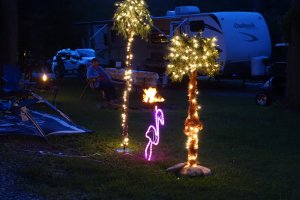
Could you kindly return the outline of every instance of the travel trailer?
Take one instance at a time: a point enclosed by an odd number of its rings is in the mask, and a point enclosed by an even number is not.
[[[218,41],[218,49],[220,53],[221,74],[228,76],[246,76],[251,75],[251,60],[254,58],[262,59],[271,57],[271,43],[269,31],[266,23],[262,15],[256,12],[223,12],[201,13],[198,7],[192,6],[177,7],[174,11],[167,11],[166,16],[156,17],[152,17],[154,26],[147,42],[139,39],[135,40],[133,47],[134,55],[133,66],[139,69],[155,71],[161,74],[165,71],[167,62],[164,58],[167,53],[167,46],[173,35],[180,33],[185,33],[189,35],[194,35],[202,31],[204,37],[216,37]],[[101,22],[79,23],[77,25],[87,25],[89,32],[83,45],[86,48],[95,48],[97,56],[103,64],[111,65],[118,61],[125,61],[126,43],[112,28],[113,21],[99,21]],[[265,67],[263,66],[253,66],[256,67]]]

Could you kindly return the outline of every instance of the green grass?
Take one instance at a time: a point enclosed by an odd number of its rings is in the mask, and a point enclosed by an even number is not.
[[[300,156],[299,140],[300,136],[300,114],[286,110],[277,104],[266,108],[258,107],[254,104],[254,97],[250,96],[230,95],[219,95],[200,88],[200,94],[199,101],[202,106],[200,116],[204,123],[204,129],[200,135],[199,159],[201,164],[212,169],[213,175],[209,177],[199,177],[195,178],[179,177],[165,171],[168,167],[186,160],[185,137],[182,131],[185,118],[187,113],[186,104],[186,93],[184,89],[162,89],[162,93],[167,100],[167,104],[175,107],[165,111],[166,124],[161,130],[161,140],[159,146],[154,146],[154,161],[146,162],[143,158],[143,152],[147,141],[144,136],[145,131],[152,119],[151,111],[141,110],[131,110],[129,124],[130,146],[134,151],[129,155],[121,155],[114,152],[121,142],[120,127],[120,111],[111,109],[96,109],[95,94],[89,90],[83,100],[78,100],[82,88],[78,83],[66,82],[59,92],[58,107],[70,115],[73,120],[87,128],[94,130],[93,134],[49,138],[49,145],[35,138],[11,137],[2,142],[6,145],[0,148],[0,155],[3,161],[14,165],[13,169],[22,179],[21,183],[24,189],[50,199],[272,199],[300,199],[300,187],[299,182]],[[62,152],[69,155],[84,155],[99,154],[89,158],[43,156],[37,153],[38,150],[56,152]],[[140,93],[136,92],[132,94],[131,105],[137,105],[140,100]]]

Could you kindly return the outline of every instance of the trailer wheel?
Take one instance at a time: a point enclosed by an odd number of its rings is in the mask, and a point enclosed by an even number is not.
[[[256,104],[260,106],[267,106],[271,104],[271,100],[270,95],[269,95],[265,92],[264,91],[260,91],[256,96]]]

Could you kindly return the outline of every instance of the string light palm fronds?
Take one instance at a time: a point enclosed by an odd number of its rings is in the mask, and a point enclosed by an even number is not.
[[[151,28],[153,24],[150,14],[148,10],[148,7],[144,0],[124,0],[124,1],[116,3],[117,8],[114,15],[113,20],[114,20],[114,24],[113,28],[121,35],[125,38],[129,38],[133,33],[133,36],[139,36],[144,39],[148,39],[147,38],[151,30]]]

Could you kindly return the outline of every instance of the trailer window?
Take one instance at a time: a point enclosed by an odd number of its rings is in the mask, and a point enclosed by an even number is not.
[[[151,34],[151,43],[154,44],[162,44],[167,43],[170,41],[164,36],[165,35],[161,33],[155,30],[156,31],[152,31]],[[168,31],[163,31],[164,33],[168,34],[170,34],[166,32]]]
[[[204,21],[200,20],[198,21],[190,21],[190,31],[193,32],[203,32],[205,27]]]

